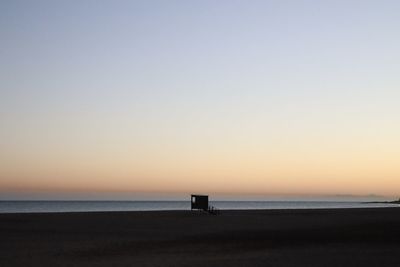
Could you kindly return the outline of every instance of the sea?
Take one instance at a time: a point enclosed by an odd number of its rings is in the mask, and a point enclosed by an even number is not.
[[[67,212],[92,212],[115,211],[155,211],[178,210],[190,210],[190,201],[0,201],[0,213],[44,213]],[[317,201],[211,201],[209,204],[221,210],[237,210],[260,209],[265,209],[269,210],[276,209],[323,209],[346,208],[360,208],[383,207],[400,207],[398,204],[378,203],[356,202]]]

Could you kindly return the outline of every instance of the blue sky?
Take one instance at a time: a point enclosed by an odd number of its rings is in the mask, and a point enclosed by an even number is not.
[[[216,191],[240,193],[251,193],[265,187],[261,193],[320,194],[372,194],[393,195],[400,172],[398,165],[400,98],[400,2],[395,1],[68,1],[1,1],[0,6],[0,160],[0,187],[4,190],[102,190],[161,191],[159,184],[178,185],[179,192],[196,188],[208,192],[208,178],[216,182]],[[384,185],[377,186],[378,173],[383,175]],[[299,185],[318,183],[314,190]],[[201,176],[207,176],[205,184],[196,181]],[[233,182],[232,187],[224,188],[227,179]],[[90,184],[105,184],[100,188],[91,188]],[[331,179],[337,180],[332,190]]]

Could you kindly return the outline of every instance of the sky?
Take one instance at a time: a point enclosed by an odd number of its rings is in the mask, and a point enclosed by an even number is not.
[[[400,1],[306,1],[302,0],[236,1],[19,1],[3,0],[0,6],[0,199],[53,198],[168,198],[181,197],[191,193],[206,193],[218,196],[375,196],[392,197],[400,194]]]

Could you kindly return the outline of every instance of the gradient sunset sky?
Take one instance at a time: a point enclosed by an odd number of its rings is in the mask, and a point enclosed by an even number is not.
[[[284,1],[28,1],[2,0],[0,4],[0,198],[58,197],[83,198],[91,194],[113,198],[168,197],[194,193],[273,196],[288,195],[378,195],[389,197],[400,195],[400,1]]]

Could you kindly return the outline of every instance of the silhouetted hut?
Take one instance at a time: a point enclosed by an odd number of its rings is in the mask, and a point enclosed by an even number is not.
[[[206,195],[191,195],[191,207],[192,211],[194,209],[208,211],[209,209],[209,205],[208,196]]]

